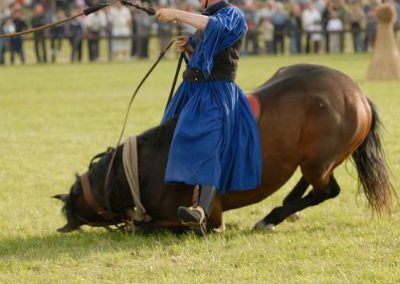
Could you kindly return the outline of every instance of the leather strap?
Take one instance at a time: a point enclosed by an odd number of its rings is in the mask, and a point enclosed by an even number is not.
[[[107,218],[112,218],[113,214],[110,212],[105,211],[98,203],[93,196],[90,184],[88,172],[87,172],[80,176],[80,180],[82,185],[84,197],[89,207],[99,215],[103,216]]]

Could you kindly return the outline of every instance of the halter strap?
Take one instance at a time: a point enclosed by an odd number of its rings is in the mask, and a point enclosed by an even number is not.
[[[92,193],[91,187],[90,185],[89,176],[88,172],[87,172],[80,176],[80,179],[83,190],[84,197],[89,207],[99,215],[109,219],[113,218],[114,214],[111,212],[105,211],[98,203],[94,197]]]

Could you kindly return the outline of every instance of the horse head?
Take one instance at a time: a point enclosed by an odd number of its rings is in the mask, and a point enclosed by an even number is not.
[[[113,225],[118,225],[126,222],[133,207],[133,200],[124,171],[122,158],[123,146],[121,145],[115,150],[109,150],[92,157],[87,173],[80,175],[76,175],[76,179],[68,194],[60,194],[53,197],[64,202],[63,212],[68,222],[57,231],[64,233],[70,232],[78,229],[83,225],[95,226],[108,228]],[[139,170],[139,183],[143,205],[155,215],[165,215],[165,207],[169,208],[171,212],[176,212],[176,206],[171,204],[171,199],[175,201],[175,197],[171,197],[170,190],[165,190],[166,186],[163,179],[171,140],[178,118],[174,118],[164,124],[147,131],[137,137],[137,146]],[[113,151],[117,152],[111,170],[108,183],[105,190],[105,180]]]
[[[82,175],[76,175],[76,179],[68,194],[60,194],[52,197],[65,202],[62,210],[67,220],[66,224],[57,230],[58,232],[65,233],[71,232],[77,230],[83,225],[87,225],[95,227],[103,227],[108,228],[112,225],[122,224],[127,217],[124,208],[129,208],[129,196],[126,196],[120,189],[126,186],[121,178],[120,164],[119,159],[121,147],[118,147],[116,159],[111,170],[110,178],[106,193],[104,185],[107,170],[111,156],[111,151],[101,153],[92,158],[88,171]],[[95,162],[93,161],[99,157],[99,161]]]

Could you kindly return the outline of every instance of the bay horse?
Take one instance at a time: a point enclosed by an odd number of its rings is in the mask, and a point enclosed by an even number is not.
[[[390,175],[381,144],[379,130],[380,120],[375,106],[369,101],[355,82],[343,73],[326,67],[315,65],[300,64],[279,69],[268,81],[249,93],[259,99],[261,108],[261,116],[258,124],[262,148],[262,186],[252,190],[235,192],[229,191],[217,197],[208,222],[208,228],[218,228],[223,224],[222,212],[260,202],[283,186],[299,166],[302,175],[299,181],[283,201],[282,205],[275,208],[255,225],[255,229],[271,229],[291,215],[308,207],[338,196],[340,187],[333,174],[336,167],[351,156],[358,172],[359,184],[373,210],[379,213],[390,212],[392,196],[396,194],[390,180]],[[177,215],[178,205],[192,205],[192,187],[184,184],[165,184],[164,177],[170,145],[178,117],[174,117],[164,124],[149,130],[138,136],[137,141],[139,176],[142,203],[152,218],[151,222],[138,224],[145,231],[164,229],[179,231],[185,229]],[[88,173],[93,195],[99,204],[106,208],[106,203],[114,215],[112,219],[106,218],[89,207],[83,194],[81,181],[78,175],[69,193],[55,196],[65,202],[63,209],[68,223],[57,231],[64,232],[71,232],[83,225],[106,226],[120,224],[126,218],[125,211],[133,206],[133,201],[123,168],[122,145],[116,149],[117,153],[113,164],[108,187],[108,194],[104,195],[104,183],[111,152],[106,152],[95,162],[91,163]],[[313,189],[305,193],[311,185]]]

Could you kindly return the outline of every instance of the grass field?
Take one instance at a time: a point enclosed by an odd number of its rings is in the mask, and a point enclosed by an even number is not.
[[[150,61],[135,61],[126,63],[70,65],[66,64],[42,66],[32,65],[0,68],[0,283],[252,283],[398,283],[400,279],[400,216],[398,203],[392,218],[373,219],[362,194],[357,195],[357,179],[352,163],[347,162],[338,169],[336,176],[342,188],[341,196],[316,207],[305,210],[300,221],[296,223],[283,222],[274,233],[252,232],[251,226],[279,203],[297,180],[297,173],[279,193],[258,204],[224,214],[228,229],[224,234],[198,238],[191,234],[180,236],[165,233],[148,236],[138,235],[132,236],[84,227],[84,232],[65,235],[55,232],[65,221],[60,211],[61,203],[49,197],[59,193],[66,193],[74,180],[74,172],[84,172],[91,157],[116,142],[130,95],[150,65]],[[356,80],[365,92],[378,106],[386,128],[383,132],[384,142],[396,189],[399,185],[398,177],[400,165],[400,131],[398,124],[400,117],[400,82],[365,82],[365,76],[369,59],[367,55],[343,55],[339,56],[248,57],[241,60],[237,82],[246,91],[261,84],[281,66],[303,62],[323,64],[342,70]],[[133,107],[127,133],[138,133],[159,123],[177,61],[163,61],[138,96]]]

